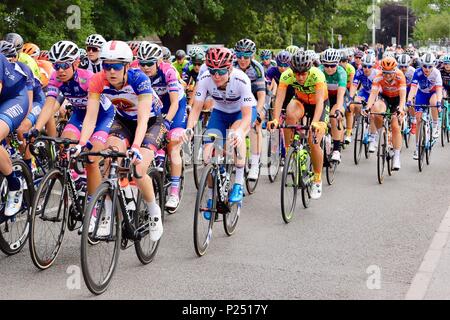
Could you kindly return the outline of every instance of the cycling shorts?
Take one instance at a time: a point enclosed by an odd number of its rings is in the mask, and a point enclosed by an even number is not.
[[[41,92],[37,98],[33,100],[32,109],[28,115],[27,118],[31,123],[33,127],[35,125],[40,113],[41,113],[43,105],[44,105],[45,101],[45,96],[43,92]]]
[[[98,141],[103,144],[106,144],[106,141],[114,120],[114,113],[107,113],[102,116],[98,116],[96,125],[93,133],[90,139],[91,142]],[[70,132],[74,133],[77,137],[80,140],[82,127],[84,119],[84,114],[80,114],[79,112],[74,111],[71,116],[63,132]]]
[[[25,86],[16,96],[0,102],[0,120],[4,121],[8,125],[10,132],[14,132],[20,125],[25,118],[27,114],[29,106],[28,91]]]
[[[386,105],[388,111],[392,113],[396,112],[400,102],[400,98],[399,96],[395,97],[388,97],[381,95],[379,97]]]
[[[430,100],[434,93],[424,93],[420,91],[418,91],[415,100],[415,105],[416,103],[417,107],[415,107],[416,112],[423,112],[423,108],[419,106],[421,105],[428,105],[430,104]]]

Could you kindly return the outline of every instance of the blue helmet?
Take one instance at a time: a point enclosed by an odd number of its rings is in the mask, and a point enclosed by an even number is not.
[[[276,61],[278,65],[283,64],[289,64],[291,60],[291,52],[290,54],[287,50],[283,50],[279,52],[276,57]]]

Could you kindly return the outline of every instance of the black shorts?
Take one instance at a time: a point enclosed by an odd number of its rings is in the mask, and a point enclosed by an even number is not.
[[[163,123],[163,117],[161,116],[151,117],[147,126],[147,131],[143,140],[141,147],[149,149],[155,151],[161,148],[165,137],[167,133],[167,130]],[[120,139],[125,141],[129,148],[131,144],[134,141],[137,124],[137,121],[128,120],[120,116],[116,115],[110,131],[109,135],[117,137]]]
[[[296,101],[297,104],[301,104],[304,108],[305,113],[304,116],[311,120],[313,119],[316,105],[310,104],[305,104],[303,103],[295,97],[291,100]],[[322,114],[319,120],[321,122],[325,122],[327,125],[329,121],[329,117],[330,107],[329,101],[328,99],[324,101],[324,106]]]
[[[386,104],[387,108],[387,110],[391,113],[397,112],[400,101],[400,97],[399,96],[392,98],[381,95],[379,95],[379,99],[380,99]]]

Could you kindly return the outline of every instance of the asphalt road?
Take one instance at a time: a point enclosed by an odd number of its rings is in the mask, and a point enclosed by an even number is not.
[[[140,263],[133,248],[120,252],[119,264],[109,289],[99,297],[93,296],[85,286],[80,269],[80,237],[74,232],[68,232],[58,259],[50,269],[38,272],[29,256],[28,243],[18,255],[8,257],[0,253],[0,298],[17,299],[291,299],[403,299],[449,204],[450,176],[448,165],[450,146],[435,145],[431,166],[426,166],[422,173],[418,173],[417,162],[412,159],[412,150],[402,149],[402,169],[386,179],[383,185],[378,184],[376,176],[376,159],[373,155],[369,160],[362,159],[360,165],[354,166],[352,148],[343,151],[343,161],[338,170],[335,184],[331,186],[324,185],[322,199],[311,202],[311,207],[305,210],[299,203],[294,221],[287,225],[282,221],[280,207],[280,176],[272,185],[266,176],[262,177],[255,194],[246,197],[236,233],[231,237],[226,236],[220,223],[215,225],[212,243],[204,257],[198,258],[194,251],[192,232],[193,213],[196,191],[189,171],[183,202],[178,212],[166,218],[165,230],[157,256],[153,262],[145,266]]]

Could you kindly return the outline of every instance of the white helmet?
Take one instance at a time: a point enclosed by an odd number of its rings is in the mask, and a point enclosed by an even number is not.
[[[430,52],[429,53],[425,53],[421,58],[421,61],[422,65],[431,66],[429,65],[435,66],[435,63],[436,59],[434,54]]]
[[[322,63],[338,63],[340,60],[340,54],[336,49],[330,48],[328,49],[327,49],[323,52],[321,60]]]
[[[59,41],[53,45],[49,51],[48,55],[49,57],[49,61],[53,63],[64,62],[73,62],[79,58],[80,52],[78,46],[74,43],[70,41]]]
[[[362,58],[361,62],[363,65],[367,65],[372,66],[375,64],[376,60],[375,56],[371,54],[365,54]]]
[[[101,60],[115,60],[124,62],[131,63],[133,59],[133,55],[132,51],[126,42],[113,40],[109,41],[103,45],[101,50],[100,57]]]
[[[409,55],[407,54],[401,54],[398,58],[398,66],[401,67],[405,67],[409,66],[411,59]]]
[[[367,54],[370,55],[374,55],[375,57],[375,53],[374,49],[369,48],[368,50],[367,48]]]
[[[194,57],[199,53],[205,53],[204,49],[202,47],[198,46],[194,46],[189,50],[188,54],[189,56]]]
[[[158,60],[162,58],[162,48],[158,45],[154,43],[151,43],[147,41],[142,41],[140,44],[137,54],[137,58],[141,61]]]
[[[88,36],[85,42],[86,47],[87,46],[101,48],[106,41],[101,35],[97,34],[90,34],[92,35]]]
[[[385,51],[383,55],[383,58],[390,57],[396,58],[395,57],[395,53],[392,51]]]

